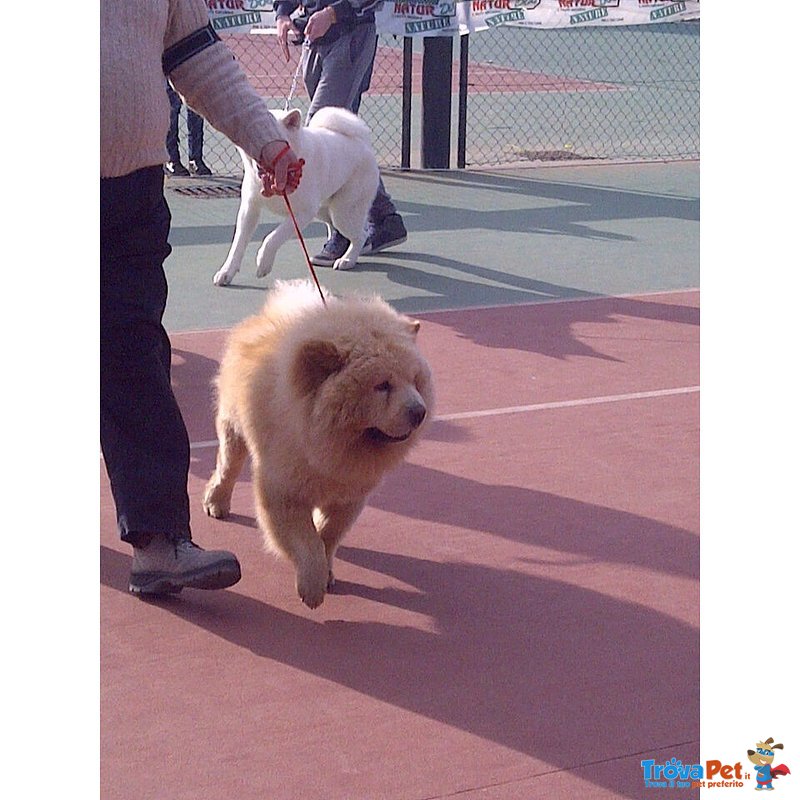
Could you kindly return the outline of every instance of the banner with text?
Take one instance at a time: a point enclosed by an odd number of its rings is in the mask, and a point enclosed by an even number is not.
[[[219,33],[247,33],[254,28],[274,28],[273,0],[205,0],[213,27]]]
[[[416,2],[405,0],[387,0],[376,12],[376,25],[380,33],[401,36],[448,36],[471,33],[502,25],[510,25],[529,28],[572,28],[603,25],[612,26],[648,24],[677,21],[697,20],[700,16],[700,0],[435,0]],[[246,33],[255,28],[274,28],[273,0],[206,0],[213,26],[217,31]]]

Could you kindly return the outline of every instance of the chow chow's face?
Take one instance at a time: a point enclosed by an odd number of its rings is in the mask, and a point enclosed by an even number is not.
[[[295,361],[293,378],[300,393],[311,400],[311,425],[319,432],[325,431],[351,449],[378,451],[397,449],[403,444],[410,445],[432,412],[433,393],[430,369],[418,351],[414,340],[419,324],[410,322],[399,336],[396,331],[376,332],[353,344],[324,340],[311,340],[302,346]]]
[[[416,358],[411,357],[398,361],[389,366],[378,361],[369,368],[365,380],[358,378],[364,393],[362,403],[355,410],[355,418],[360,418],[359,427],[363,427],[363,435],[370,442],[377,445],[390,445],[408,440],[422,425],[428,414],[428,404],[424,396],[429,394],[430,375],[426,365]]]

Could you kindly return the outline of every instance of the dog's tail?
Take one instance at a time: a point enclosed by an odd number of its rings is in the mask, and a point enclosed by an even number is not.
[[[323,107],[315,113],[309,123],[308,128],[324,128],[351,138],[361,139],[369,144],[371,140],[371,131],[364,121],[346,109],[335,107]]]
[[[319,292],[316,287],[309,279],[296,279],[292,280],[277,280],[272,290],[268,293],[263,312],[280,317],[294,317],[310,309],[323,308]],[[334,299],[328,290],[322,289],[327,302],[333,302]]]

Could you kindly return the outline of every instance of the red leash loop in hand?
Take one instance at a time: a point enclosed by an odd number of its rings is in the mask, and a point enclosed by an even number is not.
[[[320,295],[323,305],[327,306],[326,300],[310,258],[306,245],[299,226],[290,204],[287,193],[284,191],[282,195],[295,228],[296,233],[302,247],[306,259],[307,265]]]
[[[291,149],[289,144],[287,142],[284,147],[272,161],[270,166],[274,169],[279,160]]]

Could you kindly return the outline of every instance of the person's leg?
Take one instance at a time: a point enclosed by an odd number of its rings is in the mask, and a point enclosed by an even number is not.
[[[196,161],[202,160],[203,154],[203,144],[204,122],[202,117],[187,107],[188,152],[190,160]]]
[[[369,212],[368,219],[370,225],[379,225],[390,215],[398,213],[396,208],[390,196],[385,188],[382,178],[380,178],[377,193]]]
[[[182,103],[180,97],[168,83],[166,89],[170,105],[170,124],[166,141],[166,147],[170,161],[174,163],[180,161],[179,142],[179,132],[178,119],[180,110]]]
[[[378,39],[374,25],[365,24],[358,26],[350,33],[330,44],[305,50],[304,80],[311,102],[307,115],[307,122],[320,107],[331,106],[345,107],[357,114],[361,105],[362,96],[370,86]],[[365,254],[378,252],[406,241],[408,232],[381,178],[376,195],[368,215],[368,237],[361,252]],[[335,229],[321,252],[312,259],[313,263],[322,266],[330,266],[343,255],[350,242]]]
[[[167,299],[167,283],[162,264],[172,249],[167,241],[171,216],[162,191],[163,178],[159,170],[149,169],[101,182],[101,444],[117,509],[119,530],[122,540],[134,543],[140,533],[162,532],[173,538],[190,538],[187,484],[189,457],[188,436],[170,385],[170,343],[161,322]]]
[[[332,43],[304,48],[303,78],[311,102],[307,113],[306,122],[321,108],[327,106],[342,107],[357,114],[363,92],[369,85],[376,50],[377,38],[373,24],[363,24],[344,34]]]
[[[363,93],[369,88],[377,45],[377,36],[374,25],[363,24],[331,43],[305,49],[303,70],[305,87],[311,100],[306,119],[307,123],[320,108],[328,106],[343,107],[357,114],[359,110]],[[331,266],[344,255],[350,244],[349,240],[338,231],[334,229],[321,252],[314,256],[312,263],[319,266]],[[381,181],[369,218],[370,225],[380,223],[391,214],[396,214],[396,210]]]
[[[189,167],[196,175],[212,175],[211,171],[203,160],[204,128],[204,121],[202,117],[187,107],[187,118],[188,140],[189,155],[190,161]]]
[[[130,591],[153,594],[178,591],[185,586],[200,588],[222,588],[238,581],[241,571],[234,555],[223,551],[206,553],[191,543],[187,484],[189,460],[188,435],[170,384],[171,345],[161,322],[168,295],[163,263],[170,251],[168,240],[170,214],[163,192],[164,175],[160,167],[151,167],[122,177],[101,180],[100,403],[100,442],[116,508],[119,536],[135,547]]]
[[[407,231],[403,221],[384,185],[381,177],[377,192],[368,214],[368,235],[361,252],[365,255],[378,252],[397,245],[407,240]]]
[[[368,237],[362,249],[362,255],[377,252],[406,241],[407,233],[401,217],[384,185],[382,178],[380,178],[377,193],[368,215]],[[363,94],[368,90],[371,80],[377,48],[377,35],[374,36],[375,46],[372,50],[370,63],[351,109],[355,114],[359,111]]]
[[[165,169],[168,174],[178,176],[189,176],[188,170],[182,163],[180,159],[179,134],[179,115],[183,100],[167,81],[166,90],[170,105],[170,124],[166,141],[166,146],[169,160],[165,165]]]

